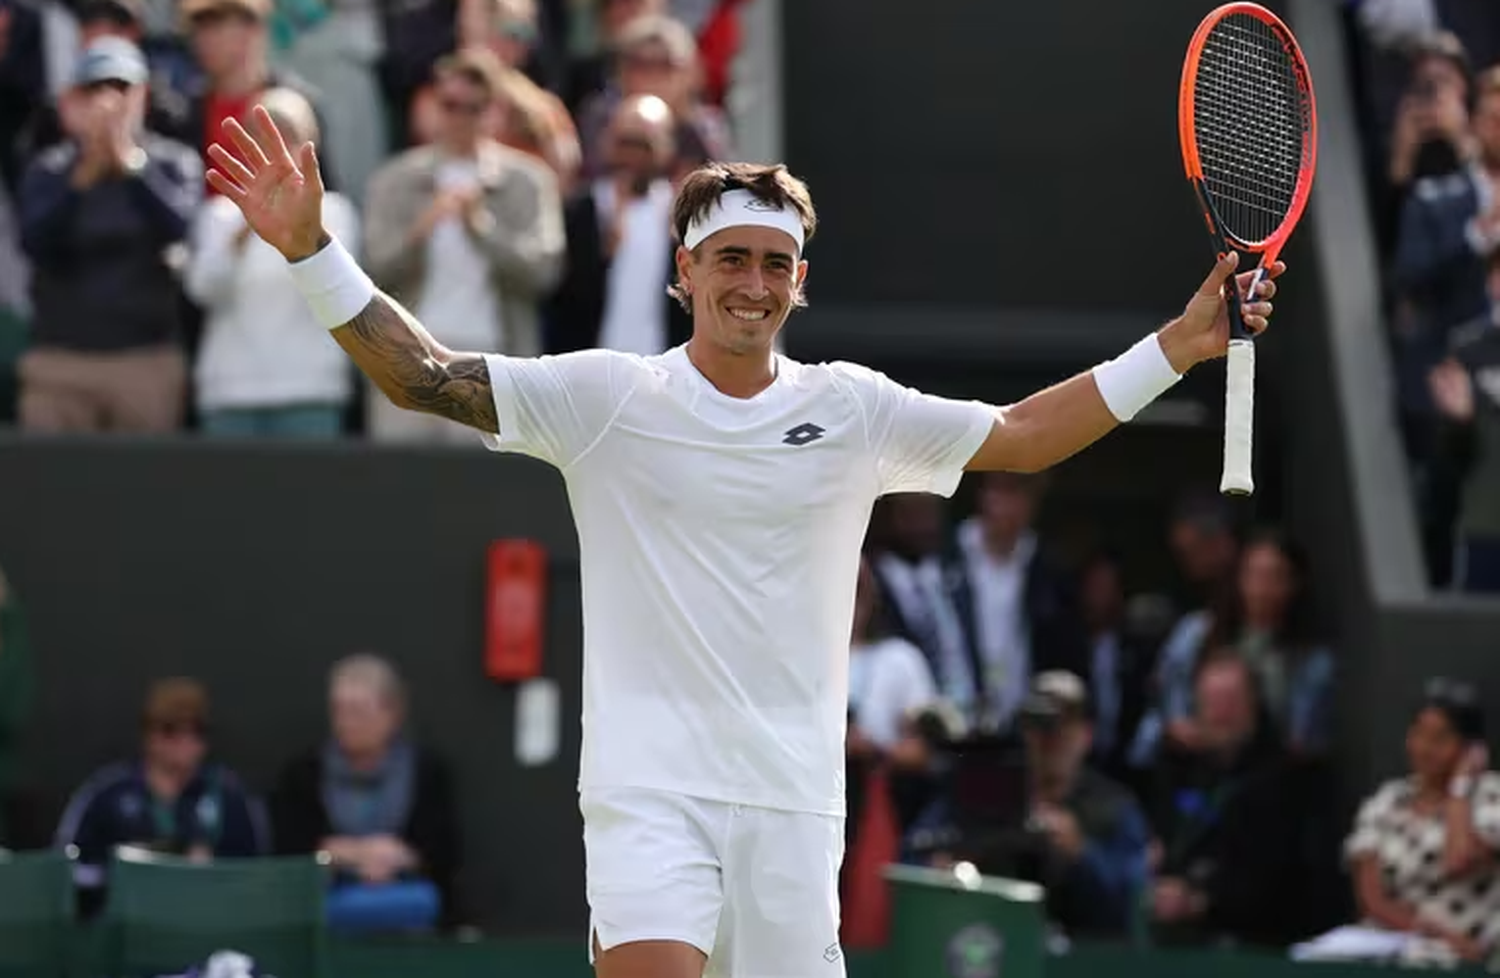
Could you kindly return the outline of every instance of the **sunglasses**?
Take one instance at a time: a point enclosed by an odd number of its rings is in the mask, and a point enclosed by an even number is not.
[[[147,733],[170,739],[186,736],[202,738],[207,732],[206,724],[199,721],[169,721],[165,722],[155,722],[147,724]]]
[[[621,134],[614,137],[614,143],[618,148],[649,153],[654,152],[656,147],[652,140],[641,134]]]
[[[482,114],[488,107],[487,103],[468,101],[451,98],[441,98],[438,105],[445,113],[470,117],[476,117]]]
[[[516,42],[527,45],[533,44],[537,40],[539,32],[536,26],[528,21],[520,20],[504,20],[498,26],[499,33]]]
[[[83,86],[83,91],[90,94],[106,91],[111,91],[123,94],[129,92],[132,86],[126,82],[114,78],[89,83]]]

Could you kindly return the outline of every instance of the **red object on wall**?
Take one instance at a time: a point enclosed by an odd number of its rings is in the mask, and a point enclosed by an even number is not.
[[[538,677],[542,673],[546,593],[546,553],[539,544],[522,538],[492,541],[487,554],[485,671],[496,682],[518,682]]]

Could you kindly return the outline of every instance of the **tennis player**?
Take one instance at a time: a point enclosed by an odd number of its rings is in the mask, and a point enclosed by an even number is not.
[[[773,340],[803,296],[815,215],[806,187],[780,166],[710,164],[686,177],[673,208],[678,279],[673,291],[694,313],[690,342],[653,358],[600,350],[531,359],[447,350],[372,282],[320,221],[321,180],[311,145],[293,156],[263,110],[255,109],[247,131],[232,120],[224,126],[238,158],[215,144],[208,180],[241,208],[250,227],[282,253],[309,307],[366,374],[399,406],[445,416],[477,428],[492,449],[534,455],[564,474],[580,541],[585,647],[580,790],[591,914],[590,948],[599,978],[697,978],[705,972],[739,978],[835,978],[843,974],[837,890],[843,835],[848,646],[862,538],[875,498],[888,492],[953,493],[965,470],[1037,471],[1065,459],[1132,417],[1197,363],[1226,351],[1227,321],[1221,289],[1234,273],[1235,260],[1220,261],[1177,319],[1107,363],[1008,407],[934,398],[852,363],[803,364],[773,353]],[[499,254],[515,246],[476,211],[464,218],[470,235]],[[1245,306],[1251,329],[1265,329],[1274,285]]]

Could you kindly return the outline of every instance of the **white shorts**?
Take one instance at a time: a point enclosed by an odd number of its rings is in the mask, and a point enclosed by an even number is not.
[[[839,817],[765,809],[704,800],[652,790],[611,788],[585,791],[581,799],[586,853],[587,897],[591,912],[590,959],[592,963],[595,938],[603,950],[634,941],[667,940],[691,944],[709,956],[706,974],[736,978],[843,978],[845,971],[839,940],[838,879],[844,852],[844,820]]]

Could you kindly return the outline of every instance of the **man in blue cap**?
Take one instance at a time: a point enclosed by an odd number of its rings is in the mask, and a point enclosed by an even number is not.
[[[147,68],[141,49],[121,36],[102,36],[88,45],[77,64],[73,85],[60,99],[59,111],[66,140],[37,154],[27,167],[18,199],[22,244],[33,264],[33,347],[20,359],[20,422],[24,429],[57,432],[121,430],[168,431],[181,422],[186,369],[180,336],[178,284],[167,255],[182,240],[202,194],[202,165],[193,149],[144,130]]]

